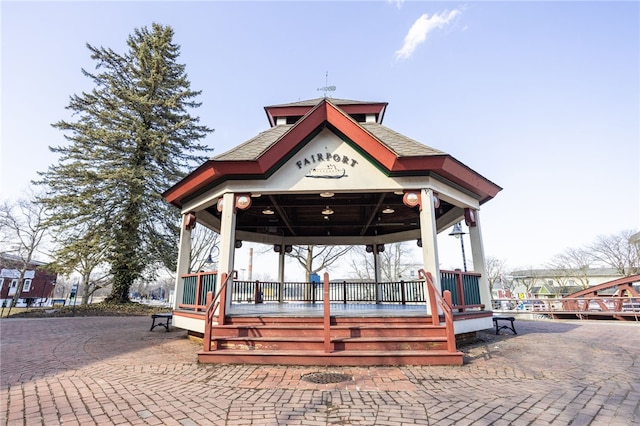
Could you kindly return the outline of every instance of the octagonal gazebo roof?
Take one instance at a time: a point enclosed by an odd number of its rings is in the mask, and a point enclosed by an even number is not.
[[[443,151],[429,147],[382,125],[387,103],[322,98],[265,107],[271,127],[229,151],[210,159],[163,194],[167,201],[186,212],[192,211],[215,229],[221,215],[216,208],[216,199],[224,192],[246,193],[253,195],[251,208],[237,212],[236,229],[246,239],[260,240],[258,235],[305,239],[308,243],[342,243],[360,238],[377,238],[394,235],[401,239],[418,235],[419,227],[418,207],[409,207],[403,203],[403,191],[431,187],[441,195],[435,213],[439,228],[447,226],[463,217],[463,205],[480,205],[493,198],[501,188]]]

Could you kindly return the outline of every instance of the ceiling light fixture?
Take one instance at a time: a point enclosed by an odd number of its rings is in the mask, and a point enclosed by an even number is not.
[[[322,210],[321,214],[326,215],[330,215],[334,213],[334,209],[333,211],[329,206],[326,206],[326,208]]]
[[[389,207],[388,205],[383,211],[382,209],[382,213],[386,214],[390,214],[395,212],[395,210],[394,209]]]
[[[335,194],[332,192],[323,192],[319,194],[319,195],[324,198],[330,198],[334,196]]]
[[[275,214],[274,210],[271,209],[271,207],[269,207],[265,209],[261,212],[266,215],[271,215]]]

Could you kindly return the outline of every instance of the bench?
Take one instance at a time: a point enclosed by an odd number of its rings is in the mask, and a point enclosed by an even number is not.
[[[514,334],[518,334],[517,333],[514,326],[515,317],[509,316],[493,316],[493,322],[496,328],[496,335],[498,335],[500,330],[503,329],[510,329]],[[502,321],[504,321],[504,322],[508,321],[511,325],[502,325],[498,324]]]
[[[168,333],[172,318],[172,313],[158,313],[156,314],[152,314],[152,325],[149,331],[153,331],[155,327],[161,326],[165,328]]]

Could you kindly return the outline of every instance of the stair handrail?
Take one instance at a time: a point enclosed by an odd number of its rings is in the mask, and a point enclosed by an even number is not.
[[[204,351],[212,351],[212,342],[211,338],[212,332],[212,323],[215,311],[221,305],[219,316],[218,324],[224,324],[225,308],[224,302],[226,301],[226,287],[230,278],[237,279],[237,270],[233,270],[228,273],[223,273],[221,276],[221,280],[222,284],[214,297],[212,291],[207,292],[206,301],[207,306],[205,316],[205,330],[203,338],[204,344]],[[216,346],[213,350],[217,350]]]
[[[421,269],[417,272],[419,277],[425,280],[429,297],[429,301],[431,306],[431,315],[433,325],[440,325],[438,306],[442,310],[445,322],[445,330],[447,341],[447,352],[456,353],[456,343],[453,322],[453,314],[451,293],[449,290],[445,290],[442,296],[440,294],[433,283],[433,277],[431,273]]]

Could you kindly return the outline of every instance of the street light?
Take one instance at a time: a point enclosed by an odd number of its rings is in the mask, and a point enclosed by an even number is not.
[[[462,230],[462,226],[460,221],[458,223],[454,225],[452,232],[448,235],[453,236],[454,236],[459,239],[460,238],[463,263],[464,272],[467,272],[466,260],[465,256],[464,241],[463,236],[467,233]]]
[[[209,265],[214,265],[213,269],[217,269],[217,262],[219,254],[219,248],[216,244],[211,249],[209,253],[208,257],[205,263]],[[215,255],[214,257],[214,253],[215,251]],[[215,260],[214,262],[214,258],[215,256]]]

